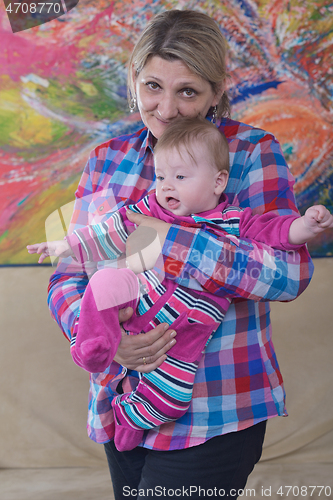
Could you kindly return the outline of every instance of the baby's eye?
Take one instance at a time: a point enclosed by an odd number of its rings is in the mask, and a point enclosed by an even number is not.
[[[181,175],[177,175],[177,179],[181,180],[185,179],[185,176]]]
[[[163,181],[164,179],[164,177],[162,176],[158,176],[156,177],[157,181]]]

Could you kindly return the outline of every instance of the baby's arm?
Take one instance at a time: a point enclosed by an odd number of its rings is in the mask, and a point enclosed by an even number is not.
[[[109,259],[117,259],[126,249],[126,241],[129,232],[126,225],[134,226],[131,222],[126,223],[127,220],[125,216],[126,208],[123,207],[118,211],[112,214],[107,221],[93,225],[88,225],[74,231],[66,236],[66,239],[40,243],[27,246],[28,252],[41,254],[38,263],[42,263],[46,257],[52,256],[64,258],[72,256],[79,263],[98,261]]]
[[[43,263],[44,259],[50,256],[65,258],[65,257],[74,256],[71,248],[66,240],[55,240],[57,241],[46,242],[29,245],[27,247],[29,253],[32,254],[34,253],[41,254],[39,258],[38,263]]]
[[[297,245],[299,244],[303,244],[315,237],[319,233],[329,228],[333,228],[333,215],[322,205],[314,205],[307,209],[304,215],[294,220],[291,225],[289,231],[289,243]]]

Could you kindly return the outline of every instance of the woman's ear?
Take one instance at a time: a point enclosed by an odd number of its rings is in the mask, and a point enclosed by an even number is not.
[[[131,68],[133,80],[135,80],[137,75],[136,76],[136,71],[134,61],[132,64],[132,68]]]
[[[224,192],[225,188],[226,188],[229,177],[229,174],[227,170],[221,170],[217,172],[215,179],[215,194],[220,195]]]
[[[217,84],[217,88],[212,105],[213,107],[217,105],[218,105],[224,92],[226,87],[226,83],[224,79],[218,86]]]
[[[135,88],[136,82],[136,80],[137,76],[136,71],[133,63],[132,66],[131,71],[132,81]]]

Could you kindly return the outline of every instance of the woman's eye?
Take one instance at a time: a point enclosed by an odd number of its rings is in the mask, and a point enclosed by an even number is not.
[[[155,90],[159,88],[159,85],[155,82],[147,82],[146,84],[150,89]]]
[[[194,89],[188,88],[182,91],[185,96],[187,97],[191,97],[197,93],[193,90]]]

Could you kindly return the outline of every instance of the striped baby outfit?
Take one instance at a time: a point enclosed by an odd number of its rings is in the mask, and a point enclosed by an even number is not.
[[[140,380],[137,386],[132,392],[119,395],[112,401],[116,421],[115,432],[115,443],[120,452],[131,449],[138,445],[142,440],[143,432],[126,434],[126,429],[150,429],[178,419],[187,411],[191,401],[195,374],[204,350],[216,329],[223,320],[232,298],[226,294],[217,297],[204,291],[200,285],[196,285],[197,290],[187,288],[170,279],[161,279],[162,270],[157,268],[137,275],[132,278],[139,281],[140,296],[134,308],[131,302],[122,303],[121,308],[132,306],[135,312],[132,317],[123,326],[130,332],[138,334],[146,332],[164,322],[168,323],[177,333],[177,344],[171,348],[165,361],[156,369],[149,373],[140,375]],[[227,234],[237,237],[259,238],[262,243],[270,244],[269,238],[277,249],[284,247],[278,239],[284,240],[295,215],[281,216],[275,214],[252,216],[251,209],[242,209],[228,205],[226,197],[222,195],[222,201],[215,209],[202,213],[179,217],[159,206],[154,192],[136,204],[128,206],[135,212],[171,223],[188,227],[195,227],[208,232],[216,237]],[[67,239],[78,261],[117,259],[126,253],[126,240],[135,225],[127,219],[125,206],[113,214],[106,221],[74,231]],[[76,336],[80,323],[80,314],[78,316],[71,343],[71,350],[74,361],[83,366],[75,352],[76,346]],[[119,424],[122,428],[122,441],[117,442],[117,432]],[[113,290],[115,297],[119,291],[119,276]],[[128,286],[125,278],[123,287]],[[113,282],[108,284],[112,290]]]

